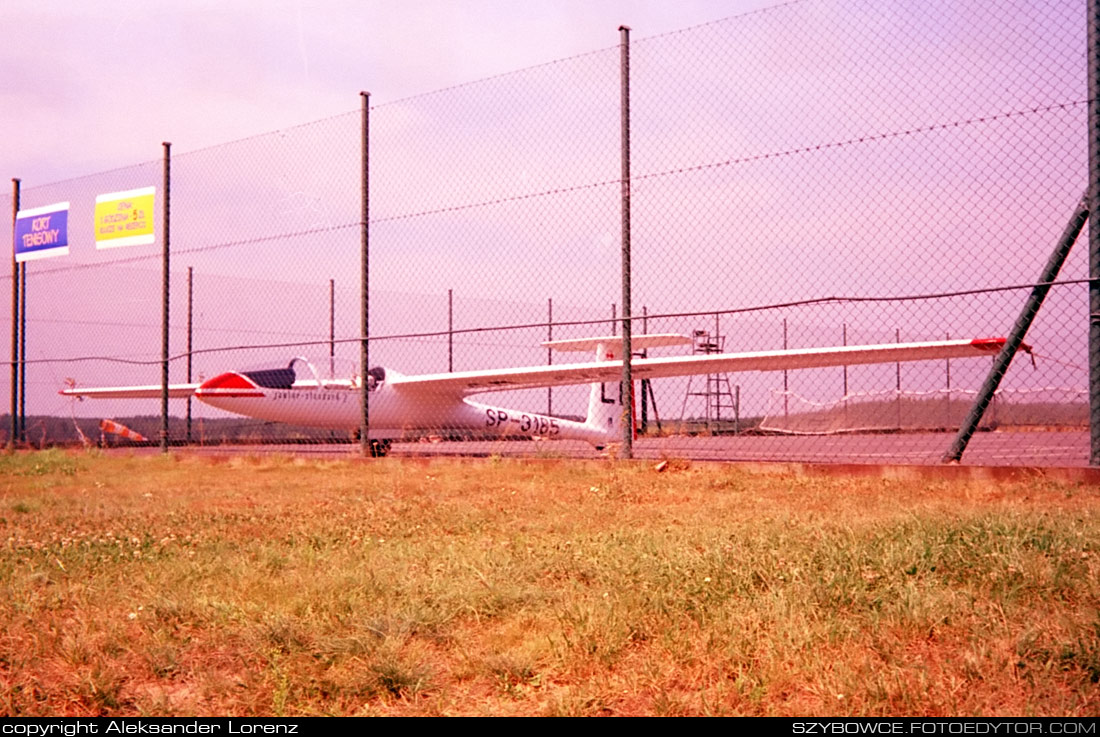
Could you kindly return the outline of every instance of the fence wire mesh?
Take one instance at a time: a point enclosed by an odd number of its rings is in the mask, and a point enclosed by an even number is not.
[[[647,351],[650,357],[1005,336],[1088,184],[1085,2],[892,3],[806,0],[630,43],[633,333],[677,333],[688,342]],[[369,109],[370,353],[392,387],[400,376],[572,363],[582,354],[551,354],[541,342],[621,332],[620,48],[612,48]],[[244,416],[196,400],[170,400],[172,443],[288,445],[344,452],[356,447],[360,336],[361,114],[356,112],[171,158],[170,382],[200,384],[225,373],[292,367],[313,408]],[[110,418],[155,442],[161,422],[153,399],[77,399],[57,393],[73,381],[80,387],[155,385],[160,381],[162,163],[155,145],[148,163],[54,184],[22,183],[21,208],[70,201],[70,257],[27,264],[24,440],[30,444],[132,443],[101,428]],[[637,454],[776,461],[939,462],[991,365],[988,357],[654,379],[636,388]],[[1088,463],[1087,254],[1082,235],[1027,336],[1033,355],[1016,358],[964,461],[987,464],[1075,465]],[[507,422],[478,403],[476,424],[464,423],[451,400],[428,392],[390,419],[380,393],[372,432],[402,453],[594,454],[600,442],[555,439],[545,416],[585,421],[592,390],[581,385],[479,394],[472,398],[511,413]],[[92,230],[96,195],[156,185],[158,245],[97,251]],[[268,372],[269,394],[291,390]],[[12,196],[0,208],[11,233]],[[10,325],[12,305],[4,299],[0,315]]]

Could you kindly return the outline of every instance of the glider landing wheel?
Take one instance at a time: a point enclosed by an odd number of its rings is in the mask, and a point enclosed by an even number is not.
[[[392,441],[388,438],[383,440],[370,440],[370,453],[371,457],[385,457],[390,450]]]

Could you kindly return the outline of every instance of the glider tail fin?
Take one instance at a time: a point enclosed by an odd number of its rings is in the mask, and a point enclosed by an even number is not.
[[[607,441],[612,442],[621,436],[622,408],[617,398],[618,392],[617,388],[598,383],[593,383],[590,390],[588,410],[585,424],[592,430],[597,430],[606,435]]]
[[[617,385],[610,383],[592,383],[590,389],[586,425],[603,434],[608,442],[614,442],[621,438],[623,417],[622,394]],[[617,343],[609,341],[599,343],[596,348],[596,361],[608,361],[620,359],[621,342]]]
[[[607,442],[614,442],[622,437],[622,424],[625,414],[622,393],[617,383],[591,384],[586,426],[604,436]],[[599,337],[550,341],[543,343],[544,347],[559,351],[576,352],[588,352],[594,349],[596,363],[616,361],[622,358],[623,348],[622,338],[615,336]],[[683,345],[692,343],[692,339],[683,335],[669,333],[665,334],[645,334],[633,336],[632,350],[643,351],[648,349]]]

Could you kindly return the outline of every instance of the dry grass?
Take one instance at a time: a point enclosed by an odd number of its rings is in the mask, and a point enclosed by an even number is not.
[[[662,474],[643,464],[483,461],[321,461],[286,458],[111,457],[48,452],[0,456],[0,713],[11,715],[166,714],[188,715],[439,714],[1090,715],[1100,713],[1100,499],[1097,488],[1044,481],[987,484],[752,475],[731,467],[673,464]]]

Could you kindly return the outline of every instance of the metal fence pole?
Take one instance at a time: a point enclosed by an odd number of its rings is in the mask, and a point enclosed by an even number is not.
[[[453,372],[453,289],[448,289],[448,372]]]
[[[789,415],[789,383],[788,372],[785,368],[783,372],[784,411],[784,418],[787,419]],[[783,334],[783,350],[788,350],[788,331],[787,320],[785,317],[782,322]]]
[[[951,425],[951,361],[949,357],[945,362],[946,403],[944,429],[949,429]],[[949,332],[945,334],[945,340],[951,340]]]
[[[1088,211],[1094,213],[1100,211],[1100,0],[1087,0],[1087,57],[1089,180],[1087,199]],[[1094,222],[1090,225],[1089,244],[1089,385],[1090,407],[1090,465],[1100,466],[1100,227]]]
[[[648,379],[642,379],[640,387],[641,398],[640,423],[640,430],[643,435],[647,434],[648,426],[648,412],[649,394],[650,388]],[[643,315],[642,319],[643,335],[648,335],[648,310],[646,305],[643,305],[642,311]],[[641,353],[643,358],[648,358],[648,350],[644,349]]]
[[[16,223],[20,202],[20,179],[13,177],[12,246],[12,330],[11,353],[11,403],[9,447],[14,447],[18,434],[18,403],[19,395],[18,372],[19,318],[19,265],[15,259],[15,235]]]
[[[993,360],[993,365],[955,439],[950,448],[942,458],[942,462],[958,462],[977,428],[1001,381],[1043,302],[1089,215],[1088,202],[1088,192],[1080,201],[1074,213],[1030,294],[1001,350]]]
[[[902,429],[902,403],[901,380],[901,362],[896,362],[896,401],[897,423],[899,431]],[[896,338],[895,342],[901,344],[900,335],[900,328],[896,328]]]
[[[20,295],[20,306],[19,315],[20,319],[19,364],[19,439],[21,443],[26,443],[26,412],[25,408],[26,398],[26,337],[27,333],[26,324],[27,309],[26,305],[27,289],[27,264],[24,262],[19,265]]]
[[[192,379],[193,323],[193,267],[188,266],[187,283],[188,294],[187,303],[187,345],[186,380],[189,385]],[[192,404],[191,397],[189,394],[186,400],[186,441],[189,446],[192,441]]]
[[[631,292],[631,183],[630,160],[630,82],[629,27],[624,25],[619,27],[621,42],[621,115],[622,161],[621,185],[622,199],[622,327],[623,331],[622,354],[622,411],[623,421],[621,458],[628,459],[633,458],[633,439],[634,425],[633,394],[631,366],[632,359]]]
[[[842,375],[843,383],[843,396],[847,398],[848,390],[848,365],[842,367],[843,371]],[[847,327],[846,323],[842,323],[842,345],[847,347]]]
[[[552,298],[548,298],[548,309],[547,340],[548,342],[553,340],[553,305]],[[547,414],[552,416],[552,405],[553,387],[547,387]],[[553,353],[552,349],[547,347],[547,365],[553,365]]]
[[[848,366],[844,364],[842,377],[843,383],[843,391],[842,393],[844,418],[843,419],[844,427],[848,430],[850,421],[849,419],[848,380]],[[842,345],[847,347],[847,324],[842,322]]]
[[[361,246],[361,348],[360,357],[361,379],[360,455],[365,456],[370,455],[369,422],[369,391],[368,372],[370,367],[369,358],[369,105],[370,93],[360,92],[362,109],[361,138],[361,219],[360,224]]]
[[[335,294],[334,279],[329,279],[329,337],[330,359],[330,369],[329,376],[330,380],[335,378]]]
[[[163,217],[162,302],[162,369],[161,416],[161,433],[160,444],[162,452],[167,452],[169,444],[169,417],[168,413],[169,381],[169,330],[170,310],[169,306],[170,286],[170,194],[171,170],[170,142],[163,142],[163,184],[164,194]]]
[[[735,414],[734,421],[734,431],[735,435],[740,434],[740,385],[735,385],[735,399],[734,410]]]

